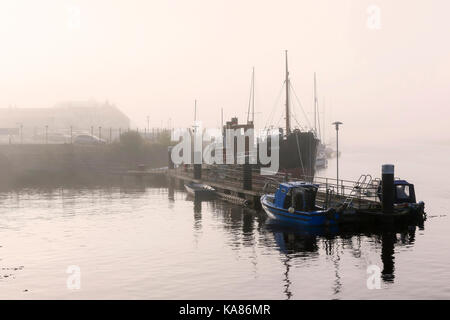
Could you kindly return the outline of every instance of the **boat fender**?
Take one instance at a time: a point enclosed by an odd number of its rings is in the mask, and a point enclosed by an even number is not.
[[[288,212],[292,214],[296,211],[295,210],[293,207],[289,207]]]

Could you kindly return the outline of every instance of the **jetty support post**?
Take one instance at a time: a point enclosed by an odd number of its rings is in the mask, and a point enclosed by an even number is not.
[[[201,180],[202,176],[202,166],[201,161],[202,157],[202,153],[197,151],[196,153],[195,151],[194,162],[194,179],[199,180]],[[201,160],[198,160],[199,159]]]
[[[168,149],[168,169],[174,169],[174,163],[173,163],[171,155],[173,147],[171,146],[169,146]]]
[[[246,190],[252,190],[252,165],[250,164],[250,160],[248,154],[245,159],[245,163],[243,165],[243,189]]]
[[[382,208],[384,213],[392,213],[394,208],[394,192],[395,194],[394,186],[394,165],[390,164],[383,164],[382,167]]]

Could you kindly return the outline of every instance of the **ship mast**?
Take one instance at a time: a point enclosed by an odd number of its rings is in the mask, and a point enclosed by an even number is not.
[[[197,101],[195,98],[194,107],[194,133],[198,132],[197,131],[197,126],[198,128],[197,123]]]
[[[314,131],[317,137],[322,140],[322,135],[320,122],[319,109],[319,105],[317,95],[317,89],[316,74],[314,71]],[[318,126],[318,131],[317,129]]]
[[[286,77],[285,81],[286,91],[286,134],[288,134],[291,132],[290,123],[290,119],[289,92],[289,88],[290,84],[289,80],[288,61],[287,50],[285,51],[286,67]]]
[[[255,99],[254,92],[255,88],[254,79],[254,68],[253,66],[252,72],[251,85],[250,92],[248,109],[247,118],[247,124],[254,123],[254,109]],[[251,122],[250,119],[250,114],[251,116]],[[251,114],[250,112],[251,109]]]
[[[197,108],[197,100],[195,100],[194,105],[194,122],[196,122]]]
[[[317,135],[317,133],[317,99],[316,80],[316,74],[314,71],[314,130]]]

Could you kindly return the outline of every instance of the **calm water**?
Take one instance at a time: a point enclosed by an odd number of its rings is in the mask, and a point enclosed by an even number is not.
[[[291,228],[271,222],[263,213],[251,211],[219,201],[195,203],[180,189],[130,184],[119,188],[35,190],[30,189],[0,194],[0,298],[25,299],[33,298],[162,299],[320,299],[386,298],[391,299],[416,298],[450,298],[450,220],[448,214],[450,203],[449,171],[447,167],[450,148],[444,145],[405,146],[401,152],[396,148],[358,148],[358,152],[343,151],[340,177],[356,180],[360,173],[371,173],[379,177],[381,163],[396,163],[396,174],[415,183],[417,198],[425,201],[428,218],[423,228],[412,227],[395,230],[336,230],[329,232]],[[378,265],[382,271],[381,290],[367,290],[368,265]],[[67,290],[67,268],[72,265],[79,266],[81,271],[81,290]],[[335,170],[334,161],[330,161],[330,167],[317,175],[333,176]]]

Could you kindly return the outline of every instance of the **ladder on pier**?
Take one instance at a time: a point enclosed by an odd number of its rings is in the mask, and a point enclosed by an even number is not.
[[[359,179],[355,182],[351,191],[347,197],[343,204],[344,208],[346,208],[352,205],[354,199],[358,197],[361,197],[361,195],[365,195],[369,189],[373,187],[375,182],[370,174],[362,174]]]

